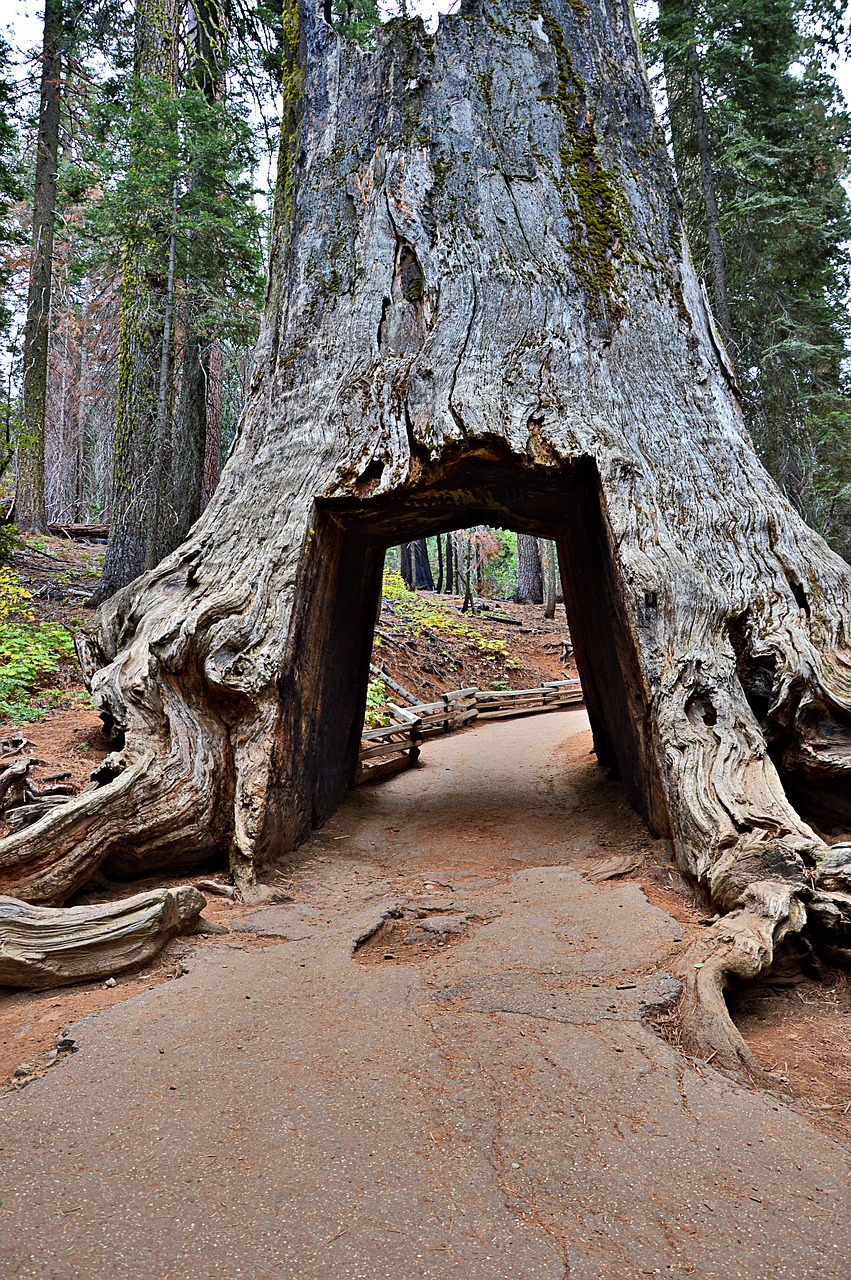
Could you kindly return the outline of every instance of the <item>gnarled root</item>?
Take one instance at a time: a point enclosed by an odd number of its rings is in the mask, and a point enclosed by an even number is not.
[[[191,885],[149,891],[112,903],[66,908],[36,907],[14,898],[0,896],[0,986],[39,989],[108,977],[147,964],[185,925],[195,922],[206,904],[205,896]]]
[[[713,1064],[735,1070],[758,1071],[756,1060],[731,1019],[724,997],[724,990],[740,981],[752,980],[771,966],[777,945],[788,935],[800,931],[806,922],[806,911],[800,899],[800,886],[779,881],[762,881],[749,886],[742,896],[742,906],[719,920],[704,939],[690,947],[683,958],[679,975],[684,983],[679,1005],[682,1042],[685,1052],[701,1058],[712,1058]]]

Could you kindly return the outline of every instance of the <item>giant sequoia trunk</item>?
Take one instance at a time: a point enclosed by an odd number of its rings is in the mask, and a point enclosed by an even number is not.
[[[182,547],[105,604],[81,651],[96,706],[124,743],[98,774],[104,784],[0,845],[0,888],[35,902],[60,902],[102,863],[113,876],[183,871],[225,847],[242,887],[331,813],[354,773],[384,549],[390,544],[482,522],[557,541],[568,618],[600,762],[614,768],[653,831],[671,835],[681,866],[704,886],[724,916],[689,972],[685,1004],[692,1040],[731,1062],[743,1051],[720,996],[731,975],[758,973],[782,935],[807,924],[836,929],[840,945],[851,914],[851,789],[851,571],[796,515],[762,469],[743,430],[735,381],[684,244],[668,159],[652,111],[628,1],[543,0],[528,10],[473,0],[429,37],[418,22],[396,21],[381,31],[373,54],[339,40],[312,6],[301,10],[299,60],[288,87],[304,100],[302,131],[285,146],[269,302],[241,432],[212,501]]]

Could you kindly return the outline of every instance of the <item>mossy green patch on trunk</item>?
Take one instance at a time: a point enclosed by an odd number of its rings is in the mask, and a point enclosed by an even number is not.
[[[614,175],[603,165],[598,152],[598,141],[584,83],[575,69],[560,26],[550,13],[543,16],[543,27],[555,53],[558,82],[556,93],[542,95],[540,100],[555,106],[562,118],[565,137],[559,151],[560,169],[559,185],[574,195],[578,209],[577,239],[570,247],[570,254],[577,273],[587,286],[593,300],[604,298],[611,303],[614,299],[616,258],[623,253],[627,235],[623,212],[625,202]]]

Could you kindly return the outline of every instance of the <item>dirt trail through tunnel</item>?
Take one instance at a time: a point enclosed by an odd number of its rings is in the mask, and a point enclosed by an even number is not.
[[[665,855],[593,760],[584,713],[573,711],[487,725],[426,745],[421,767],[377,788],[359,788],[290,867],[292,901],[249,913],[232,910],[229,937],[199,949],[185,977],[139,994],[75,1026],[79,1050],[25,1089],[1,1100],[0,1250],[5,1275],[63,1280],[130,1276],[323,1280],[497,1280],[625,1280],[650,1275],[845,1280],[851,1239],[848,1150],[774,1099],[689,1065],[642,1022],[642,1010],[664,1005],[673,990],[664,968],[693,926],[650,904],[634,879],[594,884],[584,874],[611,857],[629,854],[662,861]]]

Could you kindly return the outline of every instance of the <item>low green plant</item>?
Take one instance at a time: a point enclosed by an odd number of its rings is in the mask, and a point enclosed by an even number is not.
[[[365,719],[366,728],[376,728],[386,726],[389,722],[389,718],[384,710],[386,702],[386,687],[384,681],[377,676],[368,680]]]
[[[6,564],[10,559],[20,542],[17,530],[15,526],[11,524],[0,524],[0,564]]]
[[[5,566],[0,571],[0,720],[22,722],[31,721],[46,713],[63,695],[63,691],[53,687],[47,687],[45,678],[55,672],[61,663],[74,657],[73,639],[66,628],[55,622],[36,623],[28,603],[32,598],[14,573]]]

